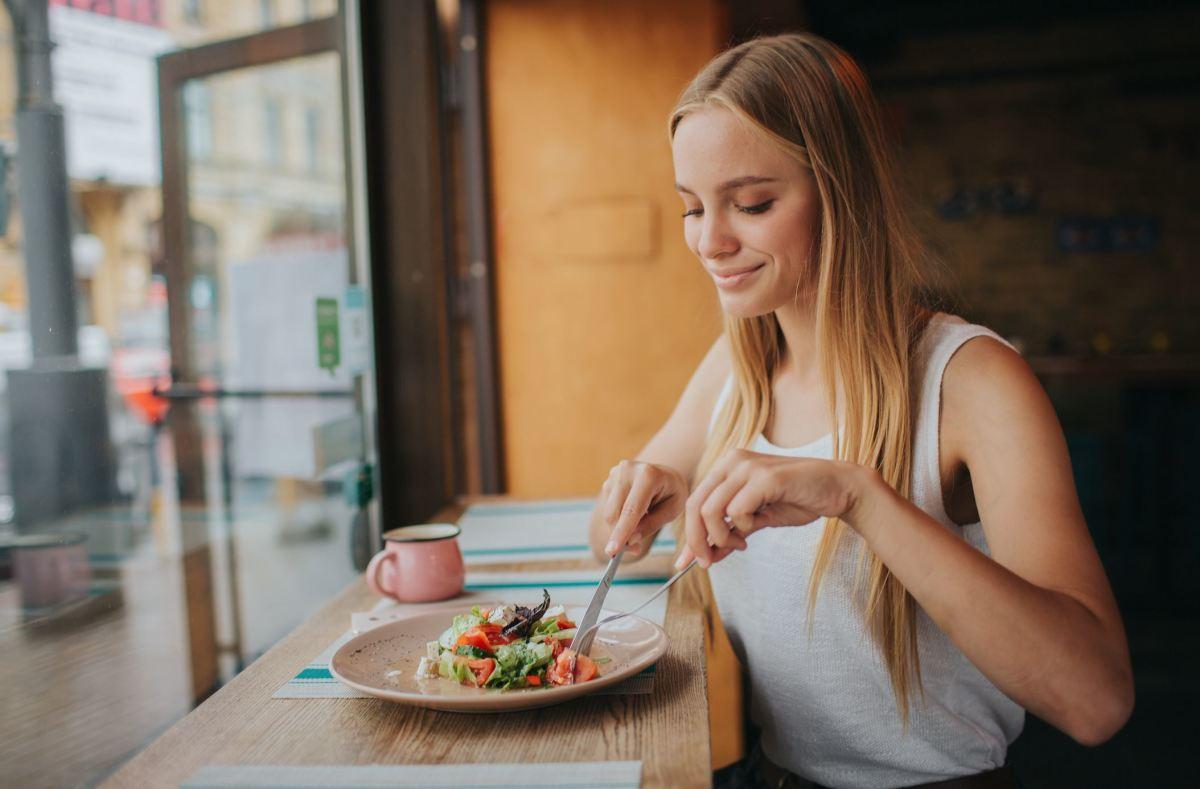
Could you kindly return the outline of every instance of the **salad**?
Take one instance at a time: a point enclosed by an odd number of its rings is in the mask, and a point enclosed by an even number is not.
[[[449,679],[468,686],[501,690],[537,688],[586,682],[597,676],[597,663],[607,662],[602,658],[593,660],[586,655],[574,653],[570,648],[577,626],[566,617],[563,606],[550,607],[550,594],[543,589],[543,601],[533,609],[511,603],[491,608],[472,607],[470,612],[454,616],[451,624],[436,641],[427,642],[427,655],[421,659],[416,672],[417,679],[436,678]],[[571,671],[572,656],[576,664]]]

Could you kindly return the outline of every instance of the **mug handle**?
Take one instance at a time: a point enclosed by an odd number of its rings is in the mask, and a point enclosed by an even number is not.
[[[382,597],[394,598],[394,594],[384,589],[380,581],[380,575],[385,563],[395,561],[395,555],[385,550],[376,554],[369,563],[365,572],[365,578],[370,589],[376,594]]]

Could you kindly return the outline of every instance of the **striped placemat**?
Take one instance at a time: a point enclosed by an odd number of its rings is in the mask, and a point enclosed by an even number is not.
[[[429,765],[205,765],[180,785],[186,789],[230,789],[234,787],[282,788],[287,787],[352,787],[356,789],[382,789],[386,787],[404,787],[408,789],[519,789],[544,780],[533,782],[519,779],[531,776],[553,776],[553,786],[575,789],[637,789],[641,783],[641,761],[635,761],[499,764]]]
[[[454,600],[428,604],[402,604],[382,599],[370,612],[353,615],[351,627],[273,694],[274,698],[286,699],[307,698],[370,698],[342,684],[330,673],[329,664],[337,649],[357,633],[395,620],[460,603],[464,612],[477,602],[493,602],[499,600],[537,602],[538,590],[545,588],[550,592],[553,602],[585,606],[596,586],[600,570],[592,571],[563,571],[531,573],[502,573],[468,572],[465,594]],[[637,607],[667,579],[663,576],[640,574],[638,564],[621,568],[606,599],[605,609],[627,611]],[[646,694],[653,691],[656,666],[652,665],[637,675],[616,685],[598,690],[598,694]],[[663,595],[637,614],[662,626],[665,620],[668,595]]]
[[[587,526],[594,499],[565,499],[519,503],[476,504],[468,507],[458,522],[462,532],[459,541],[465,560],[470,564],[479,564],[587,557],[591,555],[587,537]],[[669,555],[675,553],[676,543],[669,533],[662,533],[649,551],[653,555]]]

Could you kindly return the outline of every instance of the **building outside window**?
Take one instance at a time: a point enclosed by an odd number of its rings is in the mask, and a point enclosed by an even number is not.
[[[267,165],[273,168],[278,168],[283,165],[283,146],[284,134],[283,109],[279,100],[275,98],[269,98],[264,101],[263,107],[264,117],[264,139],[265,161]]]
[[[184,100],[186,109],[187,129],[187,140],[189,155],[195,160],[206,160],[211,158],[213,153],[213,129],[212,98],[208,87],[202,82],[192,80],[184,87]]]

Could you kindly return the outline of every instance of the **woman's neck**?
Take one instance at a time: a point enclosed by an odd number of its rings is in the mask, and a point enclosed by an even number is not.
[[[784,342],[783,356],[780,360],[780,371],[786,370],[788,375],[802,381],[813,381],[821,378],[820,357],[816,341],[816,331],[815,310],[810,307],[803,307],[796,305],[789,305],[775,310],[775,315],[780,326]]]

